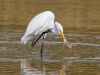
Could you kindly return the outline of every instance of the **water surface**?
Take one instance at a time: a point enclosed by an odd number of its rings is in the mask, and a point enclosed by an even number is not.
[[[3,75],[91,75],[99,75],[100,73],[100,25],[99,27],[100,21],[99,23],[100,17],[100,11],[98,10],[100,6],[100,2],[96,0],[94,1],[83,1],[77,0],[74,2],[69,0],[63,1],[58,0],[56,1],[44,1],[36,0],[38,1],[27,0],[29,1],[24,0],[18,1],[20,0],[1,0],[0,3],[0,15],[1,13],[0,20],[0,74]],[[33,47],[30,46],[31,42],[30,40],[27,45],[22,45],[20,41],[20,40],[23,35],[28,24],[31,19],[37,14],[46,10],[50,10],[54,12],[56,16],[56,20],[54,21],[58,21],[63,25],[64,29],[65,36],[67,40],[71,42],[73,46],[72,49],[69,49],[64,46],[63,47],[63,42],[60,36],[56,36],[54,35],[48,34],[45,40],[45,42],[43,54],[43,65],[41,68],[40,56],[41,38],[38,43]]]

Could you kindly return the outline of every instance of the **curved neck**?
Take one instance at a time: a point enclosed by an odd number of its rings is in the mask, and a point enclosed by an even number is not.
[[[52,30],[52,34],[53,33],[57,35],[59,35],[59,32],[55,24]]]

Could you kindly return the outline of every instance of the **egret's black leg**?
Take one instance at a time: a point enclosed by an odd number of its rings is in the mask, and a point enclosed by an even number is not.
[[[41,49],[40,54],[41,52],[41,60],[42,58],[43,49],[44,43],[44,35],[46,34],[43,34],[43,37]]]
[[[32,46],[34,46],[38,40],[39,40],[42,35],[46,33],[51,32],[51,29],[48,29],[48,30],[42,33],[34,43],[34,39],[31,45]],[[52,27],[52,29],[53,29],[53,28]]]
[[[35,34],[31,45],[32,46],[35,40],[36,36]]]
[[[48,31],[46,31],[42,33],[34,43],[34,39],[31,45],[32,46],[34,46],[39,39],[40,39],[43,34],[48,33]]]
[[[41,54],[41,61],[42,71],[43,73],[43,60],[42,56],[44,43],[44,38],[45,34],[44,32],[43,37],[41,48],[40,52]]]
[[[31,45],[32,46],[34,46],[36,43],[44,33],[44,31],[38,38],[34,43],[34,39]]]

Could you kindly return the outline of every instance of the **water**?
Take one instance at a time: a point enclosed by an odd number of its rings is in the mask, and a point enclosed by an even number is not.
[[[43,1],[35,0],[37,1],[27,0],[29,1],[21,0],[22,1],[16,0],[1,0],[0,3],[0,15],[1,13],[0,20],[0,75],[91,75],[99,75],[100,73],[100,25],[99,27],[100,21],[99,23],[100,17],[100,10],[98,10],[100,6],[100,2],[96,0],[94,1],[83,1],[77,0],[73,2],[69,0],[65,1],[59,1],[61,0],[53,1],[54,0],[48,1]],[[50,10],[54,12],[56,16],[56,21],[58,21],[63,25],[64,29],[65,37],[71,42],[73,46],[72,49],[69,49],[64,46],[63,47],[63,42],[60,36],[55,36],[50,34],[46,36],[43,54],[43,65],[41,68],[40,56],[40,52],[41,40],[33,47],[30,46],[31,41],[28,42],[28,44],[24,45],[21,44],[20,40],[24,33],[28,23],[35,15],[46,10]]]

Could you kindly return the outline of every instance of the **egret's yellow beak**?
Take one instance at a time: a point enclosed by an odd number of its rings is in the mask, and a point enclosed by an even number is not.
[[[64,34],[62,30],[59,30],[61,36],[64,41],[64,44],[66,47],[71,49],[71,47],[66,40]]]

